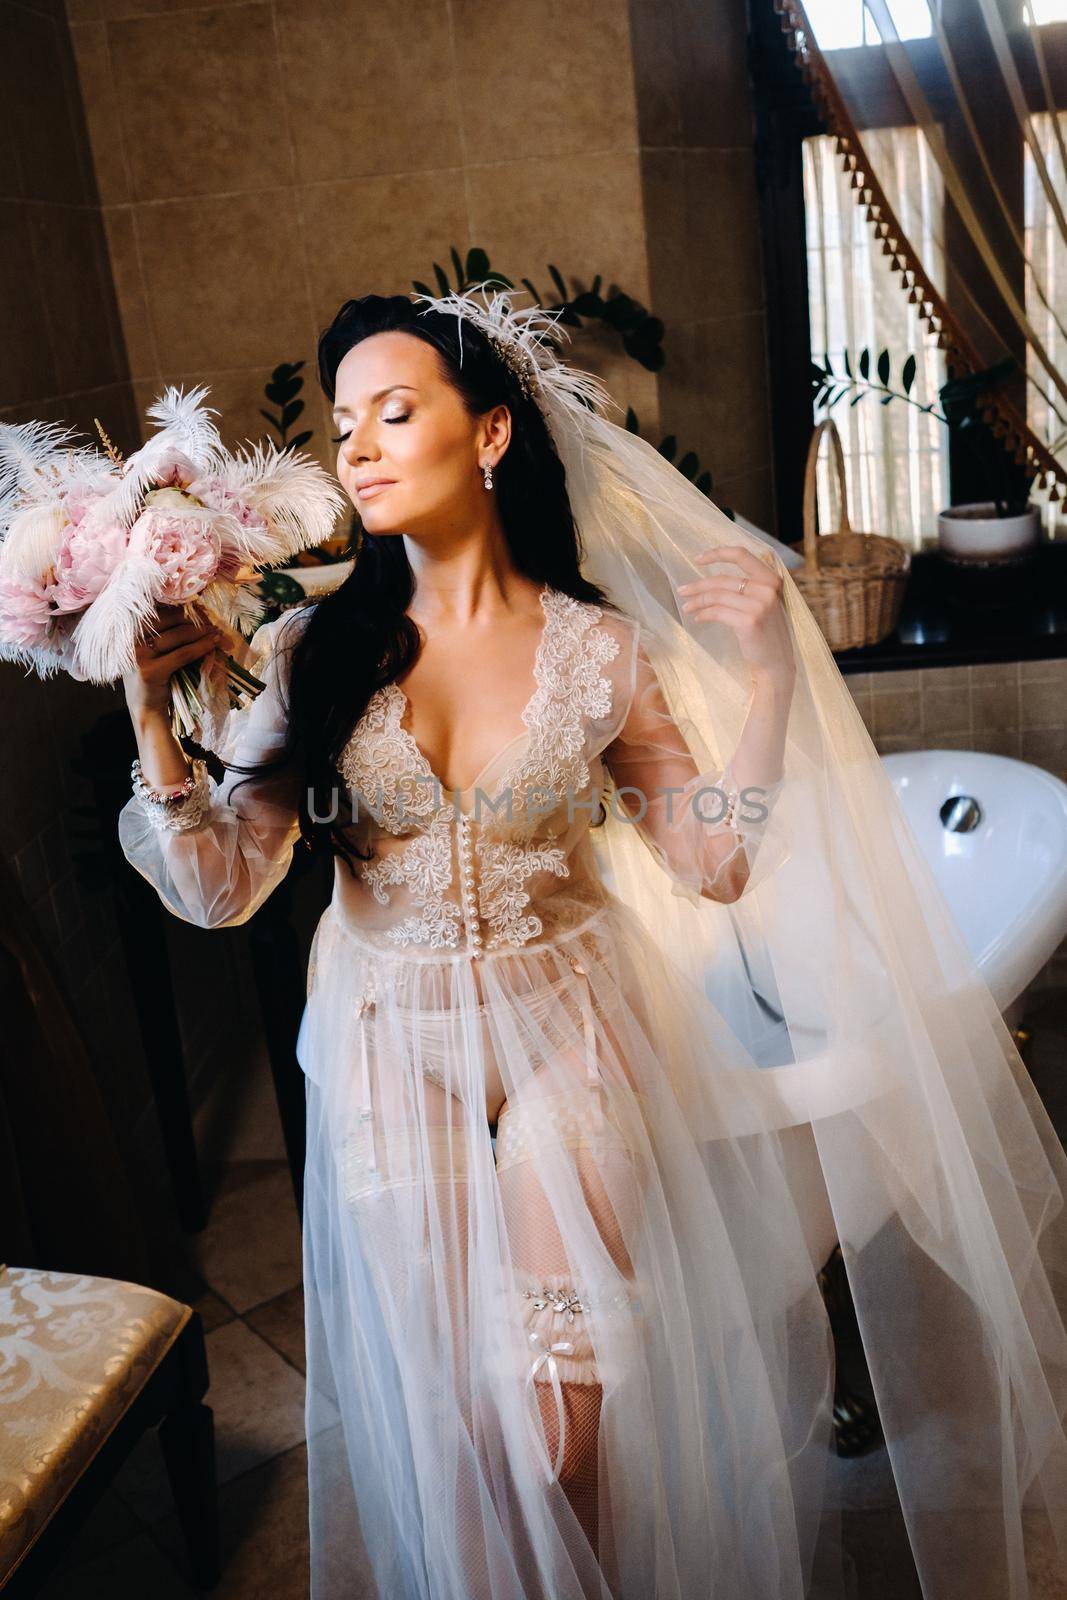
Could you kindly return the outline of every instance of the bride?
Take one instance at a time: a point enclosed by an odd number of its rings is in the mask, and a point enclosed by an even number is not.
[[[308,1118],[304,1229],[312,1595],[397,1600],[786,1600],[851,1593],[831,1467],[833,1356],[817,1272],[840,1239],[923,1594],[1019,1600],[1067,1527],[1064,1158],[1011,1040],[928,875],[833,660],[786,571],[645,443],[604,418],[607,393],[551,350],[559,329],[482,286],[483,294],[349,300],[319,340],[319,373],[337,425],[337,475],[363,522],[354,570],[338,591],[259,630],[252,647],[266,690],[220,729],[221,784],[169,733],[168,678],[219,642],[165,611],[125,683],[140,754],[119,832],[125,853],[176,915],[209,929],[246,921],[285,874],[298,838],[335,856],[335,895],[314,936],[300,1045]]]

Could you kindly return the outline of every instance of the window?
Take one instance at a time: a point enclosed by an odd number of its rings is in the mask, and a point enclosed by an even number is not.
[[[869,381],[844,388],[829,409],[815,414],[832,416],[842,440],[851,525],[855,530],[891,535],[916,552],[937,543],[937,514],[949,503],[948,428],[918,407],[937,403],[938,389],[948,378],[944,356],[882,254],[863,210],[857,205],[830,136],[820,135],[803,140],[803,169],[812,361],[823,366],[828,355],[834,374],[844,374],[844,351],[855,375],[862,350],[869,353]],[[897,177],[901,226],[922,245],[922,259],[941,263],[942,187],[940,173],[918,128],[871,129],[865,135],[872,161],[882,171],[890,161]],[[837,507],[830,498],[830,467],[824,442],[817,478],[821,528],[837,526]],[[901,394],[907,356],[915,357],[915,375],[908,397],[885,400],[885,387]],[[889,352],[889,383],[882,386],[877,368],[881,351]],[[933,280],[941,289],[941,270]]]
[[[822,51],[880,44],[881,37],[862,0],[806,0],[805,8],[815,40]],[[931,33],[931,19],[927,0],[887,0],[888,8],[900,39],[929,37]],[[1044,0],[1045,5],[1053,5],[1057,0]]]
[[[1062,373],[1067,367],[1067,254],[1057,221],[1028,143],[1024,146],[1024,211],[1026,270],[1025,310],[1028,319],[1057,369]],[[1059,458],[1067,441],[1067,402],[1029,344],[1027,348],[1027,420],[1040,440]],[[1050,113],[1037,113],[1030,117],[1030,126],[1057,195],[1064,193],[1061,139],[1067,144],[1067,113],[1059,113],[1058,131]],[[1064,520],[1063,502],[1053,503],[1043,494],[1034,497],[1041,506],[1047,536],[1057,538]],[[1036,290],[1035,275],[1043,290],[1043,296]]]

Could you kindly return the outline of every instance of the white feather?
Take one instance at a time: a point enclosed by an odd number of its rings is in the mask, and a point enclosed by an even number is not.
[[[329,478],[317,461],[304,454],[278,450],[272,443],[247,441],[218,465],[215,473],[225,488],[238,495],[267,520],[268,530],[259,532],[241,526],[238,550],[257,565],[272,565],[322,543],[332,534],[338,517],[349,503],[337,484]]]
[[[7,533],[0,545],[0,577],[16,581],[32,580],[43,583],[50,568],[54,566],[67,521],[61,506],[54,503],[25,505],[12,516]]]
[[[87,679],[99,683],[112,683],[134,666],[135,648],[155,607],[162,579],[161,570],[155,562],[142,556],[127,555],[96,599],[82,615],[72,634],[74,658]]]
[[[441,296],[418,294],[413,297],[430,309],[471,321],[489,338],[502,340],[517,346],[532,365],[541,408],[545,411],[553,398],[569,408],[592,409],[604,415],[609,409],[622,410],[598,376],[560,361],[552,345],[570,338],[569,330],[552,313],[537,303],[524,307],[513,306],[513,289],[490,287],[491,279],[463,291]]]

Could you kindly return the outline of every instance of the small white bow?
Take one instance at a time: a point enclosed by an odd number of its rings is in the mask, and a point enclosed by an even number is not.
[[[562,1390],[556,1358],[556,1354],[574,1354],[574,1344],[570,1341],[558,1341],[547,1347],[538,1331],[528,1332],[529,1344],[540,1351],[534,1361],[526,1382],[531,1385],[542,1366],[547,1364],[556,1402],[558,1419],[558,1442],[556,1458],[552,1476],[553,1480],[558,1480],[563,1460],[565,1419]]]

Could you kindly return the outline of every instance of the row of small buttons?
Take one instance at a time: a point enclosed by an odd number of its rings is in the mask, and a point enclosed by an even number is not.
[[[478,953],[482,947],[483,937],[479,925],[473,883],[473,869],[471,849],[470,817],[458,810],[461,903],[468,939],[474,952]]]

